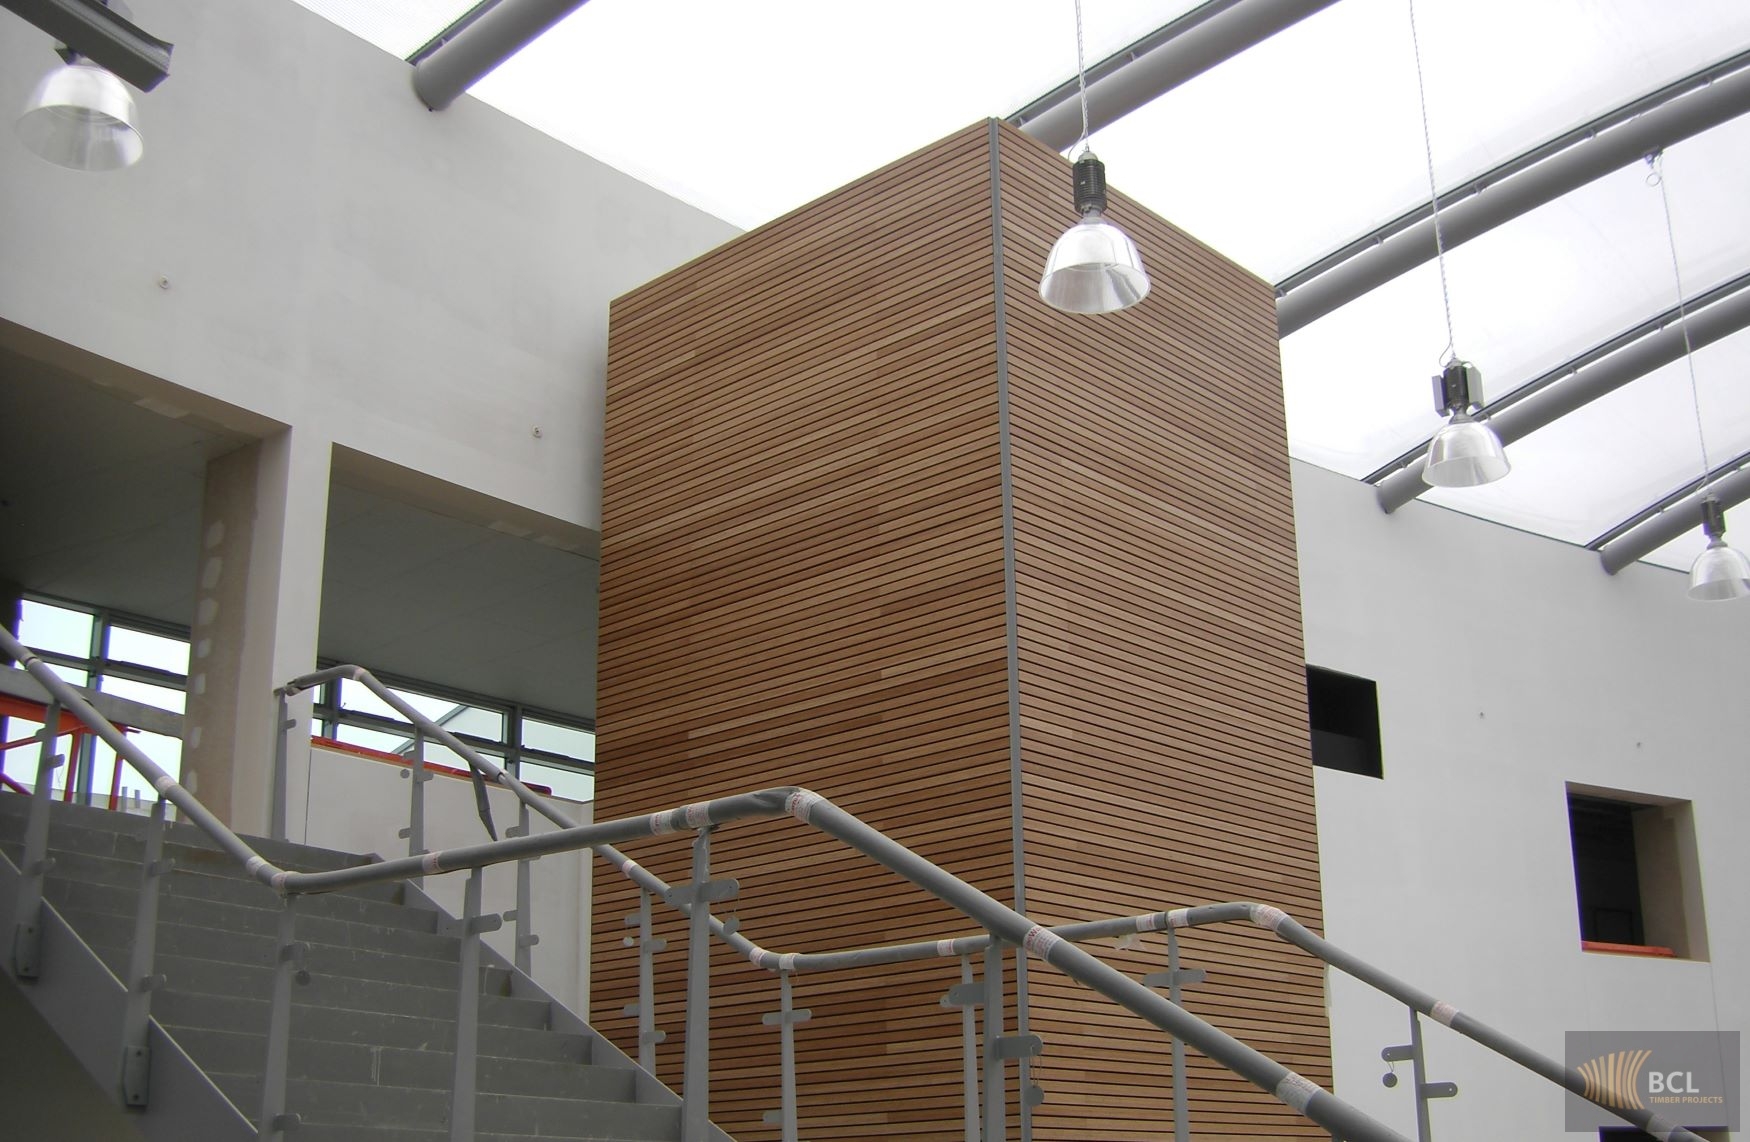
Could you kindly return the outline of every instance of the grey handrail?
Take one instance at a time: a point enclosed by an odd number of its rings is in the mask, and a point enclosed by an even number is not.
[[[709,800],[633,818],[573,827],[326,872],[305,873],[279,869],[256,852],[105,719],[8,632],[0,631],[0,646],[152,783],[153,787],[246,868],[246,873],[287,897],[503,863],[528,857],[683,831],[702,831],[731,821],[787,814],[860,852],[946,902],[992,933],[1110,998],[1167,1033],[1186,1042],[1304,1116],[1350,1142],[1407,1142],[1405,1138],[1302,1076],[1188,1012],[852,816],[818,794],[796,787],[781,787]],[[523,795],[532,795],[522,783],[496,765],[494,779]]]
[[[1696,1135],[1647,1111],[1615,1107],[1589,1094],[1582,1074],[1395,977],[1309,931],[1277,907],[1247,902],[1234,902],[1059,925],[1042,931],[1054,939],[1073,942],[1127,934],[1244,920],[1261,926],[1323,961],[1506,1058],[1656,1136],[1676,1142],[1705,1142]],[[711,933],[755,966],[778,972],[829,971],[975,954],[989,946],[992,936],[984,933],[928,941],[818,953],[785,953],[764,948],[707,911]],[[400,698],[361,666],[337,666],[292,680],[284,689],[290,695],[341,677],[357,680],[430,736],[441,741],[489,779],[513,791],[521,801],[562,828],[553,838],[578,829],[578,822]],[[690,917],[693,904],[676,895],[666,882],[620,852],[606,839],[590,843],[591,848],[641,887]],[[450,850],[457,858],[492,846]],[[561,849],[530,849],[528,855]],[[410,865],[414,857],[397,863]]]

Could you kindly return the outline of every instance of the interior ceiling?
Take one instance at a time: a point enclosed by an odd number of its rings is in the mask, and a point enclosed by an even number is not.
[[[581,717],[593,717],[597,562],[593,557],[406,502],[405,498],[336,483],[331,489],[319,643],[320,656]],[[249,435],[223,429],[120,387],[109,386],[0,346],[0,579],[35,594],[92,604],[187,627],[192,617],[205,472],[208,461],[250,443]],[[439,502],[443,490],[435,486],[425,500]]]
[[[1340,0],[1096,131],[1091,140],[1117,186],[1293,296],[1299,271],[1428,202],[1429,161],[1442,194],[1653,92],[1723,67],[1750,48],[1750,7],[1739,0],[1538,0],[1416,0],[1432,159],[1426,157],[1408,0]],[[875,10],[803,0],[591,0],[473,88],[476,96],[664,190],[742,225],[755,226],[977,118],[1007,115],[1074,75],[1076,31],[1072,0],[899,0]],[[1566,364],[1673,306],[1678,296],[1660,196],[1638,155],[1448,249],[1453,351],[1480,366],[1491,402],[1535,381],[1556,384]],[[1426,501],[1569,542],[1588,545],[1702,474],[1702,435],[1714,468],[1742,465],[1750,449],[1750,334],[1731,333],[1695,352],[1695,393],[1681,358],[1654,369],[1508,447],[1513,474],[1488,488],[1428,491]],[[1284,336],[1283,362],[1292,454],[1359,479],[1370,479],[1440,427],[1428,386],[1449,346],[1439,267],[1428,259]],[[1750,118],[1733,117],[1665,144],[1662,160],[1685,296],[1693,299],[1750,270]],[[463,0],[299,0],[400,57],[411,54],[475,5]],[[1089,67],[1187,13],[1239,9],[1256,0],[1083,0]],[[1648,556],[1659,565],[1686,568],[1703,543],[1695,528]],[[1750,532],[1750,509],[1728,515],[1737,533]],[[1173,266],[1150,264],[1156,280],[1170,279]],[[1480,185],[1479,202],[1508,191]],[[1447,205],[1456,218],[1470,195]]]

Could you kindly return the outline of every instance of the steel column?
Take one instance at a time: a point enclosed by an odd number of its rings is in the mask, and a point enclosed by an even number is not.
[[[125,1106],[139,1107],[147,1106],[150,1068],[149,1041],[151,994],[165,984],[164,976],[155,973],[155,945],[161,886],[173,863],[163,857],[166,803],[161,797],[155,801],[147,827],[140,891],[127,976],[122,980],[128,992],[122,1025],[120,1086]]]
[[[499,928],[501,917],[482,915],[482,889],[484,868],[471,869],[464,891],[464,905],[460,934],[458,1007],[451,1101],[449,1142],[473,1142],[476,1118],[479,1020],[481,978],[481,933]]]
[[[258,1123],[260,1142],[285,1142],[288,1133],[300,1124],[300,1115],[286,1112],[286,1089],[288,1076],[291,1011],[291,990],[293,983],[308,984],[309,975],[302,965],[307,946],[295,939],[295,896],[287,896],[282,901],[277,930],[275,970],[267,1033],[267,1055],[263,1073],[262,1103]]]
[[[682,1142],[709,1142],[709,930],[710,837],[712,825],[699,829],[693,844],[692,873],[687,956],[687,983],[682,1104]]]
[[[984,1131],[983,1142],[1003,1142],[1006,1130],[1006,1096],[1001,1045],[1004,1029],[1003,943],[993,935],[984,955],[984,1038],[983,1053],[984,1085],[983,1114]]]
[[[45,710],[45,720],[41,731],[37,772],[27,819],[21,869],[23,876],[13,915],[13,941],[12,952],[14,972],[21,979],[34,979],[40,975],[41,917],[44,879],[55,863],[48,853],[53,774],[66,760],[55,752],[61,714],[61,704],[52,697]]]
[[[420,100],[432,111],[444,110],[467,89],[580,6],[586,0],[501,0],[417,63],[413,71],[413,89]]]

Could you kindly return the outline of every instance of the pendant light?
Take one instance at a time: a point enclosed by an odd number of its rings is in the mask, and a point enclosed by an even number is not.
[[[1409,0],[1409,17],[1418,86],[1435,244],[1448,339],[1442,373],[1433,378],[1436,410],[1448,420],[1431,441],[1422,476],[1425,483],[1438,487],[1471,487],[1493,482],[1506,476],[1511,468],[1498,435],[1479,416],[1483,401],[1480,369],[1456,356],[1449,288],[1445,265],[1438,190],[1436,184],[1423,71],[1413,0]]]
[[[50,163],[75,170],[100,171],[119,169],[135,163],[144,152],[143,140],[136,124],[137,106],[125,83],[109,71],[68,50],[63,53],[68,62],[49,72],[37,85],[17,123],[17,131],[26,148]]]
[[[1665,185],[1662,165],[1663,151],[1655,151],[1645,157],[1649,168],[1648,185],[1659,189],[1678,300],[1679,325],[1682,332],[1702,468],[1700,487],[1702,527],[1709,544],[1693,562],[1689,576],[1688,598],[1700,601],[1723,601],[1750,596],[1750,559],[1725,542],[1724,508],[1710,488],[1712,473],[1707,447],[1687,318],[1686,305],[1668,195]]]
[[[1042,300],[1055,308],[1074,313],[1104,313],[1120,311],[1142,301],[1151,287],[1136,245],[1124,232],[1104,217],[1107,201],[1104,166],[1088,147],[1089,124],[1082,25],[1081,0],[1075,0],[1078,82],[1082,116],[1082,130],[1073,167],[1074,205],[1080,219],[1059,238],[1050,252],[1039,289]]]

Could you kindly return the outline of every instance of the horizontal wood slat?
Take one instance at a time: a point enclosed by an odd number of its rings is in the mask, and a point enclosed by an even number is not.
[[[768,785],[806,784],[1004,902],[1015,900],[1014,814],[1020,813],[1027,910],[1047,923],[1229,899],[1266,899],[1317,928],[1320,906],[1293,532],[1273,302],[1266,285],[1117,194],[1111,212],[1141,242],[1157,283],[1145,305],[1112,318],[1059,315],[1037,301],[1037,272],[1070,214],[1063,160],[1009,130],[978,123],[616,300],[611,313],[604,469],[596,818],[605,820]],[[960,964],[937,961],[797,979],[799,1096],[804,1138],[961,1139],[960,1013],[939,1005]],[[742,884],[732,912],[752,939],[776,951],[817,951],[968,933],[965,920],[880,868],[788,820],[718,829],[713,868]],[[1170,1137],[1168,1045],[1158,1031],[1035,962],[1027,973],[1031,1027],[1048,1045],[1033,1074],[1049,1095],[1034,1121],[1038,1140]],[[1186,961],[1212,973],[1186,1005],[1319,1082],[1330,1079],[1321,972],[1268,935],[1242,926],[1186,934]],[[713,949],[712,1118],[747,1142],[776,1138],[760,1117],[777,1105],[776,979]],[[635,1055],[636,956],[620,942],[637,897],[620,877],[601,875],[594,886],[592,1021]],[[1189,1098],[1196,1136],[1319,1137],[1247,1084],[1197,1058]],[[658,1006],[663,1078],[680,1083],[685,927],[659,904]],[[627,846],[633,857],[675,884],[686,880],[690,833]],[[1161,936],[1097,951],[1133,976],[1165,966]],[[1007,592],[1005,557],[1012,536],[1016,592]],[[1010,1028],[1019,994],[1009,954]]]

